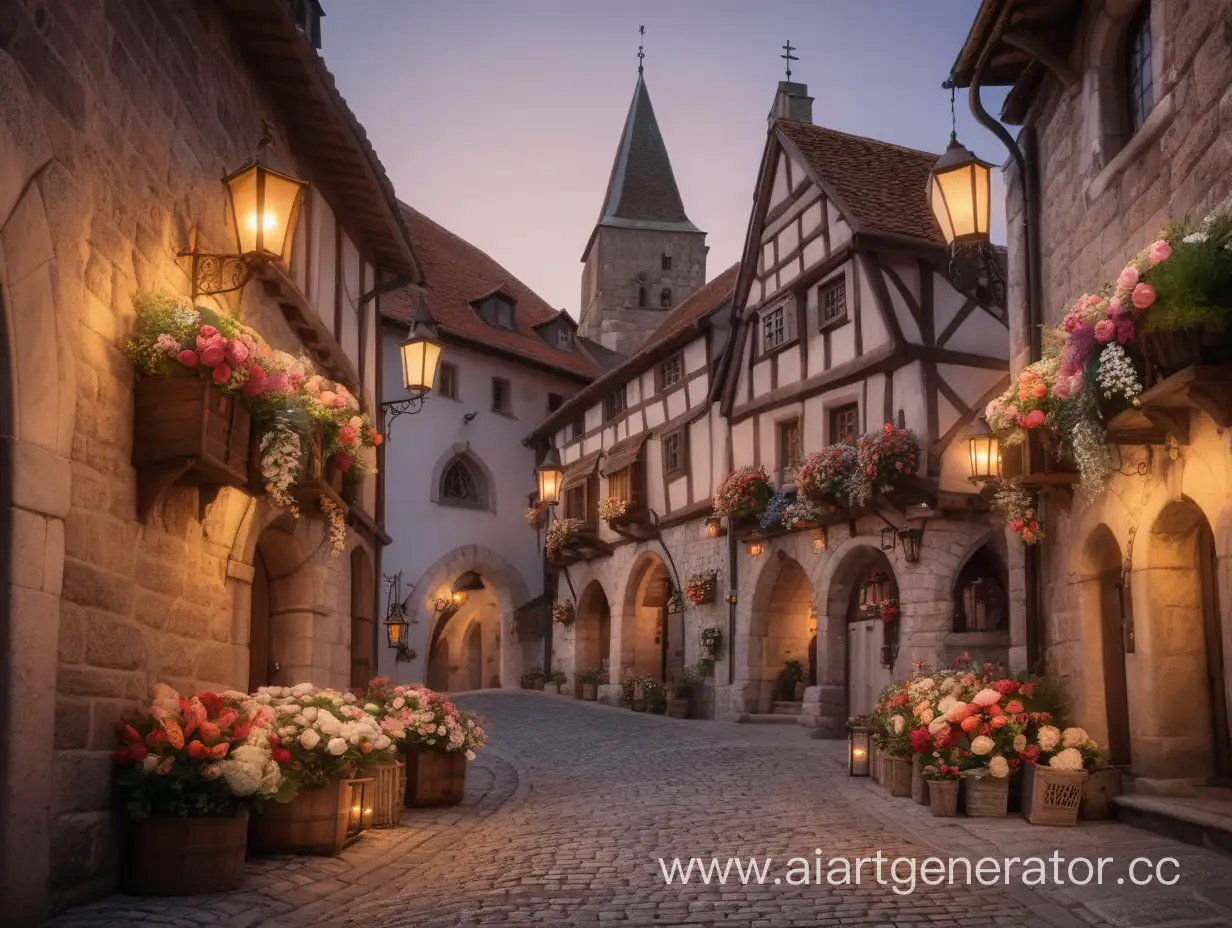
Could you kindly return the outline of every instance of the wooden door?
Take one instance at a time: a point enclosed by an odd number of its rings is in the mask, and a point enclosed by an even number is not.
[[[1217,583],[1218,565],[1212,533],[1206,522],[1201,520],[1198,548],[1203,604],[1203,619],[1208,685],[1211,715],[1213,759],[1216,777],[1225,778],[1232,776],[1232,748],[1229,737],[1229,719],[1224,669],[1222,623]]]
[[[1128,591],[1123,588],[1120,568],[1110,567],[1099,575],[1102,636],[1102,649],[1108,734],[1108,747],[1113,764],[1131,764],[1131,745],[1127,685],[1124,610],[1129,609]]]
[[[271,652],[270,605],[269,574],[259,550],[254,559],[254,573],[252,592],[249,652],[249,691],[253,693],[258,687],[272,684],[274,680],[273,660]]]
[[[350,682],[352,690],[358,696],[364,693],[374,673],[374,637],[375,581],[370,559],[363,549],[357,548],[351,554],[351,629],[350,652],[351,663]]]

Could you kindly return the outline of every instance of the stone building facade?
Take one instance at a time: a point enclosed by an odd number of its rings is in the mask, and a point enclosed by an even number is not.
[[[1232,466],[1226,429],[1197,408],[1180,411],[1187,433],[1118,444],[1119,468],[1097,500],[1046,494],[1039,611],[1044,661],[1068,681],[1076,719],[1137,775],[1141,788],[1182,790],[1228,772],[1229,658],[1232,654]],[[990,0],[982,5],[955,68],[959,86],[970,86],[980,56],[989,51],[983,83],[1011,85],[1002,119],[1033,132],[1039,170],[1043,324],[1057,324],[1078,297],[1116,278],[1126,261],[1155,239],[1165,220],[1203,215],[1229,203],[1232,161],[1232,5],[1224,0],[1106,0],[1054,5],[1032,20],[1028,11]],[[1012,165],[1007,169],[1012,355],[1016,370],[1029,360],[1030,331],[1024,301],[1023,179]],[[1011,541],[1013,630],[1015,663],[1024,667],[1028,616],[1024,550]],[[1010,30],[1046,35],[1047,66],[999,39]]]
[[[289,266],[270,266],[244,288],[205,303],[236,312],[278,349],[309,352],[322,373],[349,384],[371,413],[377,406],[376,300],[364,297],[380,279],[418,280],[418,267],[379,163],[288,4],[278,0],[241,3],[149,4],[87,2],[7,3],[0,10],[0,404],[0,574],[5,600],[0,668],[5,735],[0,762],[0,886],[7,924],[38,924],[48,911],[105,891],[113,885],[117,832],[109,807],[113,723],[161,680],[179,688],[242,689],[269,682],[351,686],[371,673],[375,575],[380,556],[378,480],[370,479],[351,509],[344,556],[332,559],[326,522],[310,511],[296,522],[260,498],[229,487],[211,502],[192,487],[171,486],[139,517],[139,481],[132,465],[135,373],[122,351],[139,294],[193,295],[189,249],[229,253],[236,248],[222,177],[249,161],[263,132],[273,138],[272,165],[310,182]],[[256,661],[250,644],[259,621],[268,650]]]

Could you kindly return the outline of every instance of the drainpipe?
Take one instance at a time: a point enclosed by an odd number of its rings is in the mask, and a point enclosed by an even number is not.
[[[1024,202],[1023,227],[1026,250],[1026,271],[1023,289],[1028,328],[1029,362],[1042,358],[1040,298],[1042,294],[1039,181],[1036,136],[1033,126],[1023,126],[1017,142],[1001,123],[988,114],[980,98],[982,74],[992,51],[999,40],[999,36],[989,43],[973,73],[969,89],[969,102],[971,111],[976,120],[996,136],[1008,150],[1022,181]],[[1043,591],[1042,553],[1038,545],[1027,545],[1024,552],[1024,579],[1025,593],[1027,670],[1038,670],[1044,654]]]

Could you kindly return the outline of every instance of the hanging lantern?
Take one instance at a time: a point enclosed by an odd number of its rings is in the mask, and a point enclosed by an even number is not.
[[[990,170],[992,165],[979,159],[962,145],[953,132],[947,150],[932,168],[927,191],[929,204],[948,244],[952,245],[985,244],[990,240]]]
[[[441,353],[441,345],[436,324],[428,309],[422,289],[419,294],[419,305],[407,340],[400,345],[405,389],[415,397],[422,397],[432,390]]]
[[[558,503],[564,474],[556,448],[553,446],[548,449],[543,461],[536,469],[538,485],[539,501],[544,505],[553,506]]]
[[[984,417],[980,416],[974,421],[968,437],[971,479],[977,482],[983,482],[1001,477],[1001,456],[998,439],[988,425]]]
[[[389,649],[406,650],[409,630],[409,625],[403,613],[396,611],[387,616],[386,623],[387,642]]]
[[[902,544],[905,560],[910,563],[915,563],[919,561],[921,552],[923,529],[906,529],[898,534],[898,539]]]
[[[764,552],[764,546],[762,540],[749,540],[747,543],[747,550],[750,557],[757,558],[761,556]]]
[[[706,536],[709,538],[715,538],[719,537],[723,534],[722,529],[722,522],[720,516],[712,516],[706,519],[705,523],[706,527]]]
[[[284,261],[289,260],[301,195],[307,183],[266,167],[259,158],[224,179],[227,188],[233,214],[239,254],[247,258],[269,258]]]

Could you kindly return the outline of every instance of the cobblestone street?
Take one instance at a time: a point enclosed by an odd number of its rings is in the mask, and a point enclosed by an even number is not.
[[[491,745],[470,768],[466,804],[447,810],[406,812],[401,828],[371,833],[336,859],[288,858],[253,861],[244,891],[224,896],[141,900],[119,896],[68,913],[52,923],[57,928],[218,925],[233,928],[316,926],[626,925],[827,926],[831,925],[1098,926],[1211,926],[1232,924],[1232,860],[1116,823],[1090,823],[1076,829],[1032,827],[1021,820],[933,819],[925,809],[844,774],[842,744],[810,740],[799,727],[677,721],[517,690],[463,696],[458,702],[490,718]],[[1104,871],[1104,887],[920,886],[908,895],[875,884],[852,887],[786,885],[789,857],[812,857],[819,847],[823,858],[871,856],[878,848],[888,857],[1050,855],[1117,858]],[[767,885],[740,886],[733,873],[726,886],[665,886],[657,857],[774,857]],[[1132,857],[1177,858],[1181,880],[1173,887],[1117,884]]]

